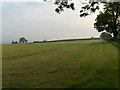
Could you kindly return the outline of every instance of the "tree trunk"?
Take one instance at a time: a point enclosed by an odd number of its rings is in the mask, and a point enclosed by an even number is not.
[[[118,32],[117,31],[113,31],[113,37],[117,38]]]

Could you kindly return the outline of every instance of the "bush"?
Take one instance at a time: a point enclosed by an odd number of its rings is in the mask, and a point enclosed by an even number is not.
[[[113,38],[105,39],[103,40],[112,41],[116,41],[116,42],[120,41],[120,38],[119,38],[111,37]]]

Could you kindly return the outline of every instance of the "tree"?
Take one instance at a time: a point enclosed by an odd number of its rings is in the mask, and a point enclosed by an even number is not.
[[[102,32],[100,36],[100,38],[104,39],[108,39],[112,37],[112,35],[106,32]]]
[[[19,43],[27,43],[28,40],[23,37],[19,39]]]
[[[35,41],[32,43],[41,43],[41,41]]]
[[[19,42],[15,41],[14,44],[17,44]]]
[[[19,39],[19,43],[24,43],[25,38],[23,37]]]
[[[97,12],[95,11],[100,9],[100,3],[103,3],[104,5],[104,11],[99,14],[96,19],[96,23],[94,24],[95,28],[99,31],[98,32],[104,31],[104,30],[108,32],[113,34],[114,37],[118,37],[117,36],[120,31],[120,1],[118,2],[108,2],[110,3],[102,2],[92,2],[92,0],[90,0],[90,2],[81,8],[80,13],[80,17],[85,17],[89,15],[94,12]],[[68,0],[56,0],[55,3],[58,7],[54,10],[58,13],[60,13],[65,10],[63,9],[66,8],[70,9],[75,10],[74,3],[69,3]]]
[[[19,42],[15,41],[12,41],[12,44],[17,44]]]
[[[47,40],[45,39],[41,42],[47,42]]]
[[[99,32],[104,31],[104,30],[112,34],[113,34],[114,37],[117,37],[119,32],[120,32],[120,13],[119,15],[120,11],[120,5],[119,7],[120,3],[106,3],[105,5],[104,12],[102,12],[98,15],[96,19],[96,24],[95,22],[94,26],[98,31]]]
[[[12,41],[12,44],[14,44],[14,41]]]
[[[25,43],[29,42],[27,41],[29,40],[25,39]]]
[[[94,26],[98,31],[99,32],[104,31],[104,30],[112,34],[113,34],[114,37],[118,37],[117,36],[120,31],[120,2],[110,2],[108,3],[102,2],[104,5],[104,11],[99,14],[96,19],[96,24],[95,22]],[[95,10],[99,10],[100,7],[98,2],[90,2],[90,3],[86,5],[83,7],[82,8],[80,11],[80,17],[87,17],[85,16],[92,14],[90,13],[97,11]]]

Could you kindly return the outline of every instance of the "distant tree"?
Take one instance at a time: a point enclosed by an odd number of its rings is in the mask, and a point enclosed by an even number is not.
[[[32,43],[41,43],[41,41],[35,41]]]
[[[94,40],[94,37],[91,37],[92,40]]]
[[[28,40],[23,37],[19,39],[19,43],[27,43]]]
[[[40,43],[42,41],[37,41],[37,43]]]
[[[19,42],[15,41],[14,44],[17,44]]]
[[[36,41],[32,42],[35,43],[36,43]]]
[[[102,32],[100,36],[100,38],[105,39],[113,38],[112,37],[112,35],[106,32]]]
[[[29,40],[25,39],[25,43],[29,42],[27,41]]]
[[[23,37],[19,39],[19,43],[24,43],[25,38]]]
[[[41,42],[47,42],[47,40],[45,39]]]
[[[10,42],[13,44],[14,44],[14,41]]]

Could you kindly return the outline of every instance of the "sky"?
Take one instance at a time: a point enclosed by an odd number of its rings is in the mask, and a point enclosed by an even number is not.
[[[48,2],[3,2],[2,5],[2,43],[5,44],[10,43],[13,41],[19,41],[19,38],[24,37],[30,42],[38,40],[41,41],[45,39],[48,40],[52,40],[71,39],[76,39],[94,37],[99,37],[100,33],[95,29],[93,24],[94,24],[96,16],[96,14],[93,14],[84,18],[82,18],[78,15],[80,14],[79,12],[82,5],[79,1],[76,1],[75,4],[75,9],[74,11],[67,9],[66,9],[60,14],[59,14],[55,12],[55,8],[57,7],[54,3],[54,1],[50,1]]]

